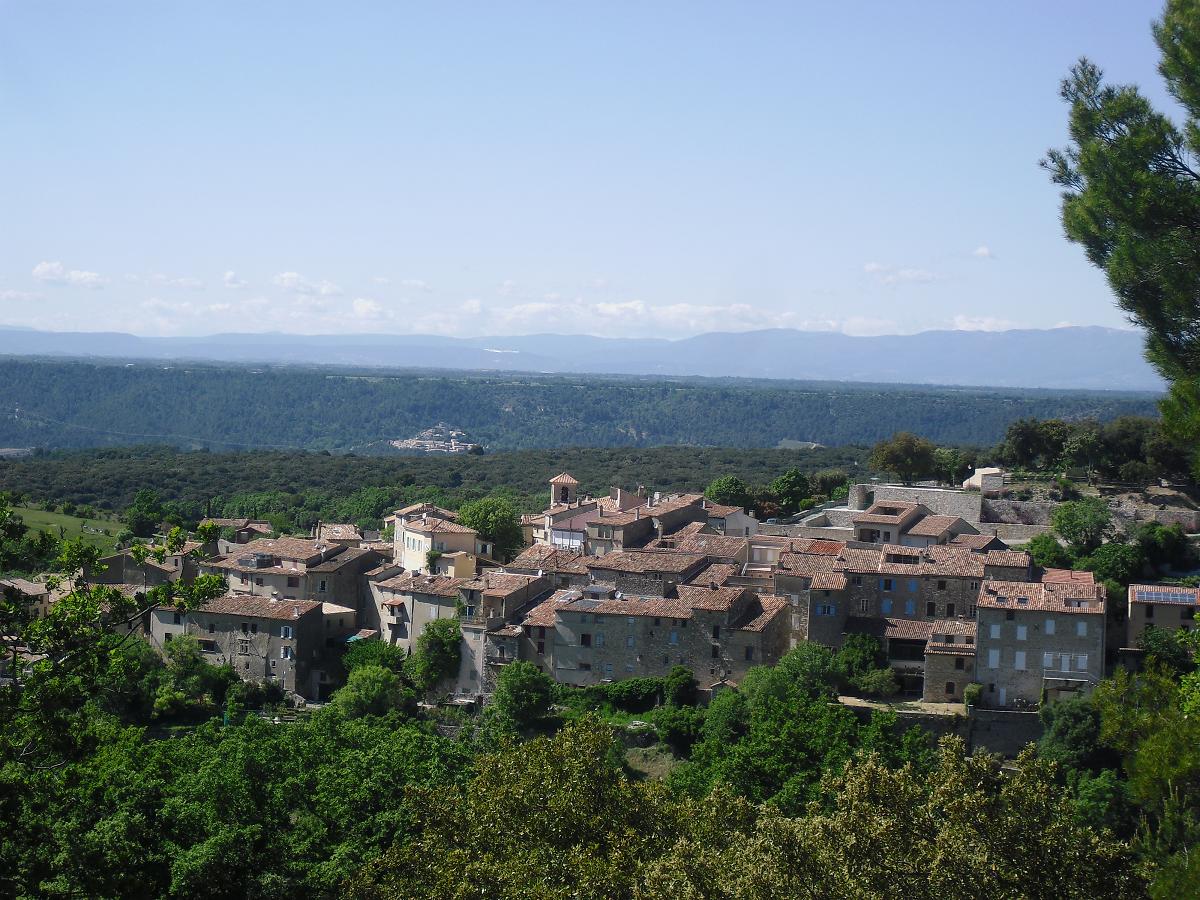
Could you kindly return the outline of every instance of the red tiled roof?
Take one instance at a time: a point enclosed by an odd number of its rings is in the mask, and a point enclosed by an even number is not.
[[[564,472],[549,480],[550,485],[578,485],[580,482],[568,473]]]
[[[785,598],[772,595],[760,595],[749,605],[743,618],[737,625],[733,626],[739,630],[753,632],[760,632],[787,608],[789,601]]]
[[[907,534],[916,536],[939,537],[947,531],[958,522],[962,521],[958,516],[928,515],[922,518],[907,530]]]
[[[1128,587],[1128,598],[1130,603],[1175,603],[1183,605],[1194,605],[1200,603],[1200,588],[1175,585],[1157,585],[1135,584]]]
[[[676,589],[679,599],[694,609],[715,610],[730,610],[747,592],[746,588],[738,586],[713,588],[709,586],[691,585],[679,585]]]
[[[672,574],[680,574],[705,561],[702,555],[676,552],[630,550],[616,552],[589,559],[585,564],[589,570],[606,570],[639,574],[649,572],[660,572]]]
[[[983,583],[977,602],[978,608],[996,608],[1016,611],[1031,610],[1089,614],[1104,614],[1106,591],[1104,585],[1073,582],[1056,583],[1012,582],[989,579]]]
[[[557,548],[547,544],[536,544],[527,548],[515,558],[505,565],[507,569],[543,570],[548,572],[581,574],[586,575],[587,571],[583,562],[584,554]]]
[[[715,563],[708,566],[690,579],[689,584],[706,586],[712,583],[722,585],[731,577],[737,574],[739,567],[726,563]]]
[[[196,612],[202,613],[282,620],[293,620],[313,611],[321,609],[321,603],[314,601],[284,600],[279,601],[254,595],[231,593],[214,599],[201,606]]]
[[[590,613],[602,615],[664,617],[685,619],[693,617],[692,608],[679,600],[671,599],[628,598],[628,599],[610,599],[600,600],[578,599],[562,605],[559,609],[566,611]]]
[[[1094,573],[1087,571],[1081,571],[1057,568],[1046,568],[1042,570],[1040,581],[1044,583],[1080,583],[1091,584],[1095,582]]]
[[[446,597],[457,597],[459,585],[465,580],[447,575],[417,575],[405,574],[392,578],[377,583],[379,587],[392,592],[410,594],[414,593]]]

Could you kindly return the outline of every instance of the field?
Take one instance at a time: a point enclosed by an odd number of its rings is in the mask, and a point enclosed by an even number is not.
[[[64,539],[82,538],[85,542],[106,551],[114,550],[117,544],[116,535],[123,527],[120,523],[109,520],[89,520],[29,507],[14,507],[14,510],[31,530],[40,531],[47,530]]]

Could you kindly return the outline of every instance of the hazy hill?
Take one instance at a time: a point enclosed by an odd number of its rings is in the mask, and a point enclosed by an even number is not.
[[[710,333],[679,340],[607,338],[542,334],[511,337],[454,338],[426,335],[333,335],[223,334],[201,337],[150,338],[118,333],[69,333],[0,328],[0,354],[257,363],[318,364],[452,369],[456,370],[766,378],[892,383],[1076,389],[1161,390],[1163,383],[1142,357],[1142,333],[1096,327],[1070,328],[992,332],[938,331],[902,336],[860,337],[785,329],[730,333]]]

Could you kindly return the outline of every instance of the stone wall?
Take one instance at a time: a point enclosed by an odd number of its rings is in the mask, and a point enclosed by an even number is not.
[[[1053,511],[1058,504],[1050,501],[1023,501],[992,499],[982,499],[982,522],[995,523],[1049,526]]]
[[[1018,545],[1027,543],[1038,535],[1052,530],[1049,525],[1027,525],[996,523],[980,523],[978,527],[981,533],[993,534],[1010,546]]]
[[[887,501],[913,502],[923,504],[935,514],[957,516],[972,524],[979,522],[981,518],[981,495],[977,492],[932,488],[908,487],[896,485],[875,485],[874,490],[874,502]]]
[[[968,713],[968,751],[979,749],[1009,757],[1016,757],[1027,744],[1039,741],[1044,731],[1038,712],[981,709],[973,706]]]

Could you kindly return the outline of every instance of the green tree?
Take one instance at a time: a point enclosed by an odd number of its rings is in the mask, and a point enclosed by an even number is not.
[[[335,692],[331,700],[331,705],[351,719],[369,715],[381,716],[393,711],[408,707],[410,712],[415,705],[415,697],[412,691],[404,686],[398,674],[391,669],[378,665],[360,665],[351,670],[346,685]]]
[[[1136,544],[1108,543],[1098,547],[1089,556],[1079,559],[1075,564],[1077,568],[1088,571],[1092,571],[1099,580],[1114,582],[1122,586],[1127,586],[1140,578],[1145,566],[1145,557],[1141,547]]]
[[[406,654],[402,648],[380,640],[360,640],[350,643],[342,659],[343,667],[349,672],[364,666],[379,666],[398,673],[402,672]]]
[[[932,442],[907,432],[898,432],[889,439],[879,442],[873,447],[870,458],[870,466],[879,471],[896,473],[904,483],[908,484],[918,479],[932,475],[936,471],[935,458],[936,447]]]
[[[935,450],[934,457],[934,473],[940,481],[952,485],[960,485],[970,472],[974,464],[974,454],[969,454],[957,448],[950,448],[940,447]]]
[[[782,512],[789,515],[797,511],[800,507],[801,502],[810,497],[812,492],[810,484],[806,475],[795,467],[789,469],[770,483],[769,490],[777,499],[781,507]]]
[[[507,664],[501,671],[492,700],[493,706],[499,716],[511,722],[520,730],[527,730],[536,726],[549,712],[554,692],[554,681],[530,661],[517,660]]]
[[[163,520],[163,508],[161,500],[157,492],[151,489],[146,488],[138,491],[135,496],[133,502],[126,510],[124,516],[125,523],[135,536],[145,538],[152,537]]]
[[[1062,97],[1070,106],[1068,147],[1050,151],[1042,163],[1062,190],[1062,221],[1067,237],[1083,247],[1090,262],[1103,270],[1120,306],[1147,334],[1147,357],[1171,383],[1170,395],[1163,405],[1165,420],[1180,433],[1195,438],[1200,424],[1200,316],[1194,300],[1200,293],[1200,256],[1193,233],[1200,218],[1200,65],[1200,7],[1195,0],[1170,0],[1152,32],[1161,53],[1159,70],[1185,118],[1181,128],[1156,109],[1136,87],[1107,85],[1100,69],[1086,58],[1076,64],[1062,86]]]
[[[738,506],[744,508],[750,506],[753,501],[752,493],[746,482],[739,477],[732,475],[724,475],[713,480],[705,489],[704,494],[707,499],[718,504]]]
[[[1106,503],[1101,498],[1085,498],[1080,500],[1063,503],[1056,507],[1052,515],[1052,527],[1071,547],[1073,551],[1079,554],[1087,554],[1099,547],[1111,525],[1111,513]]]
[[[417,640],[413,651],[405,662],[405,673],[420,692],[427,693],[445,681],[457,675],[461,659],[461,633],[459,619],[452,617],[437,619],[427,624]]]
[[[467,527],[475,529],[483,539],[494,543],[498,556],[502,559],[506,558],[523,545],[523,535],[518,512],[511,501],[505,497],[491,496],[463,504],[458,510],[458,523]]]
[[[1070,554],[1053,533],[1046,532],[1037,535],[1030,541],[1026,548],[1036,565],[1049,568],[1071,568],[1073,561]]]

